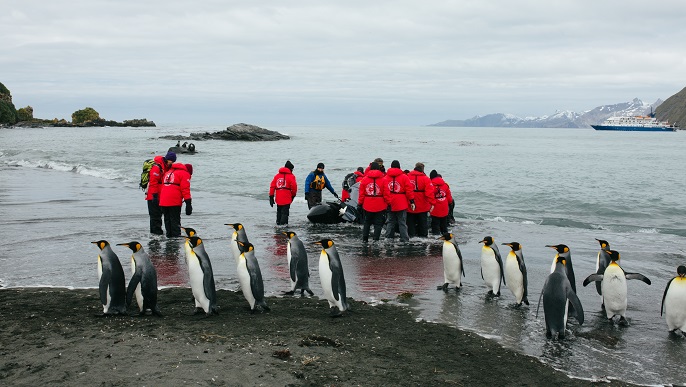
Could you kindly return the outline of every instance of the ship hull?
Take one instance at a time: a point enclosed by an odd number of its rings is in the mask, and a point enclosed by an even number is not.
[[[670,127],[652,127],[630,126],[625,126],[603,125],[591,125],[595,130],[616,131],[629,131],[652,132],[674,132],[676,128]]]

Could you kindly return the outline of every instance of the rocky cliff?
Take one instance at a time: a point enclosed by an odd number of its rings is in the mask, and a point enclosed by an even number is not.
[[[656,110],[655,113],[657,118],[662,121],[667,121],[679,126],[681,130],[686,130],[686,87],[679,92],[665,100]]]

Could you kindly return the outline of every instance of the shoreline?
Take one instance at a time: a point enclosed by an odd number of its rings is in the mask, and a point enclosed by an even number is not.
[[[592,381],[571,378],[534,358],[505,348],[496,342],[447,325],[416,320],[416,313],[404,306],[383,304],[373,306],[363,302],[351,300],[351,311],[339,318],[329,318],[327,301],[315,297],[267,297],[271,312],[251,314],[246,301],[240,293],[227,290],[217,290],[220,314],[215,316],[193,315],[192,291],[184,286],[159,289],[159,305],[164,316],[130,317],[126,316],[94,317],[103,311],[96,289],[31,287],[27,288],[0,288],[0,342],[2,357],[0,364],[0,380],[9,385],[95,385],[170,384],[197,383],[203,385],[536,385],[547,384],[582,386],[608,384],[607,380]],[[612,379],[611,385],[629,385]],[[138,311],[133,304],[128,312]]]

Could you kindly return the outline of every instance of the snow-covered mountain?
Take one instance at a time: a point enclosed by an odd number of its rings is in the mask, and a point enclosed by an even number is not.
[[[612,116],[625,116],[646,115],[650,113],[651,109],[655,110],[663,101],[659,99],[651,104],[645,103],[636,97],[633,101],[609,105],[604,105],[581,113],[569,111],[557,111],[553,114],[548,116],[522,118],[511,114],[496,113],[483,116],[475,116],[466,120],[450,120],[428,125],[429,126],[460,127],[513,127],[542,128],[590,128],[591,124],[599,123]]]

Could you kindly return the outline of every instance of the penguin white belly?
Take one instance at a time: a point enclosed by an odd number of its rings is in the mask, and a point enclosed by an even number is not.
[[[199,259],[197,257],[193,251],[187,260],[188,262],[189,278],[193,295],[195,299],[195,306],[200,307],[207,313],[209,313],[209,306],[210,302],[204,291],[204,274],[200,265]]]
[[[320,255],[319,266],[319,272],[321,284],[325,297],[329,303],[330,308],[335,306],[339,308],[342,312],[344,309],[341,302],[339,296],[339,302],[335,299],[331,283],[332,279],[332,274],[331,270],[329,266],[329,261],[328,256],[324,250]]]
[[[679,329],[683,332],[686,331],[686,279],[675,278],[671,283],[668,292],[665,297],[664,306],[667,324],[670,331],[677,329]]]
[[[615,315],[624,316],[626,312],[627,304],[627,286],[625,274],[618,265],[611,265],[610,267],[606,268],[601,285],[602,292],[607,318],[610,319]]]
[[[103,313],[107,314],[111,303],[111,298],[110,293],[109,284],[107,285],[106,298],[106,303],[103,307]],[[98,280],[99,282],[101,278],[103,273],[102,265],[102,262],[100,256],[98,256],[98,265],[97,269],[98,275]]]
[[[251,309],[254,309],[255,303],[255,299],[253,295],[250,283],[250,274],[248,270],[245,258],[240,258],[237,267],[237,272],[242,291],[244,296],[248,302]]]
[[[483,278],[485,282],[491,289],[494,294],[500,293],[500,281],[501,277],[500,266],[496,260],[495,255],[490,248],[485,247],[482,248],[481,261],[481,267]]]
[[[461,285],[461,273],[462,269],[460,260],[456,250],[453,244],[449,242],[444,242],[443,247],[442,253],[444,268],[444,277],[445,283],[454,283],[458,289]]]
[[[515,297],[517,304],[521,304],[524,295],[523,276],[519,268],[519,264],[515,255],[513,254],[509,254],[506,260],[504,269],[505,280],[508,287]]]
[[[232,254],[234,257],[236,264],[238,264],[240,259],[241,252],[238,246],[238,242],[236,240],[237,236],[237,232],[233,232],[232,238],[230,246]]]
[[[135,295],[138,306],[140,311],[143,311],[143,297],[141,289],[141,284],[142,280],[141,278],[141,282],[139,282],[135,290]],[[136,265],[135,260],[132,256],[131,261],[131,273],[132,277],[134,275],[136,270]]]
[[[297,282],[297,271],[295,274],[295,282],[291,276],[291,271],[290,273],[292,255],[291,254],[291,242],[289,241],[287,245],[287,260],[289,272],[289,278],[291,286],[291,291],[295,291],[295,287]]]

